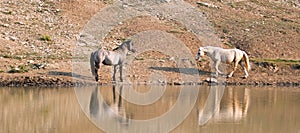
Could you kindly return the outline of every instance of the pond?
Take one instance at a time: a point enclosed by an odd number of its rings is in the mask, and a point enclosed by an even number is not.
[[[102,132],[172,132],[176,133],[187,132],[250,132],[287,132],[300,133],[300,88],[292,87],[258,87],[236,86],[164,86],[156,85],[152,86],[110,85],[106,86],[96,86],[77,88],[7,88],[0,88],[0,102],[1,106],[0,115],[0,131],[5,133],[14,132],[30,133],[35,132],[69,132],[78,133],[87,132],[91,133]]]

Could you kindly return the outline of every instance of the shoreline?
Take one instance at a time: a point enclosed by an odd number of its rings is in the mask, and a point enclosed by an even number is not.
[[[73,80],[72,77],[65,78],[63,77],[53,77],[39,76],[35,76],[33,77],[25,77],[11,78],[5,79],[1,78],[0,83],[0,87],[80,87],[91,86],[97,84],[101,86],[119,84],[141,85],[153,85],[174,86],[193,86],[199,85],[199,86],[203,85],[212,86],[220,85],[229,86],[263,86],[284,87],[300,87],[300,81],[282,81],[278,82],[258,81],[251,81],[253,82],[245,81],[233,81],[217,82],[205,80],[197,82],[188,82],[190,81],[184,82],[164,82],[160,83],[142,82],[135,82],[131,83],[125,82],[117,82],[115,83],[111,81],[112,82],[99,82],[97,83],[93,81],[87,81]]]

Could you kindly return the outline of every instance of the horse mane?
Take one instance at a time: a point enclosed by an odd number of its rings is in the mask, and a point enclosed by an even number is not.
[[[125,45],[129,44],[131,41],[131,39],[128,39],[124,41],[124,43],[123,41],[121,45],[113,49],[113,51],[119,50],[121,48]]]
[[[111,51],[115,51],[118,50],[120,46],[115,48]]]

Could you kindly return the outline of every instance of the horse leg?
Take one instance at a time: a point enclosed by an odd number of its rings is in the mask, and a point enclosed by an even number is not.
[[[116,77],[115,79],[116,71],[116,66],[118,65],[114,65],[113,80],[115,83],[116,81]]]
[[[227,76],[228,78],[232,77],[233,74],[236,70],[239,63],[239,61],[235,61],[234,64],[234,68],[232,72]]]
[[[97,61],[95,64],[95,79],[98,83],[98,80],[99,82],[98,71],[100,67],[100,65]]]
[[[245,76],[242,78],[247,78],[249,75],[247,71],[247,68],[244,66],[242,66],[244,70]]]
[[[217,77],[219,73],[222,74],[224,74],[219,70],[218,66],[219,68],[220,61],[216,61],[214,64],[214,66],[216,71],[216,75]]]
[[[123,69],[122,65],[122,63],[119,67],[120,71],[119,69],[120,73],[120,81],[123,82],[122,73],[122,67]]]

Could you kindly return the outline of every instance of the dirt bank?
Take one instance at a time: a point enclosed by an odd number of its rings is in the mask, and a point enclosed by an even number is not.
[[[78,36],[81,30],[90,19],[94,15],[105,7],[110,5],[114,1],[72,0],[65,1],[53,0],[26,0],[22,1],[16,0],[1,0],[0,5],[0,86],[70,86],[90,84],[94,82],[91,75],[87,76],[80,75],[72,70],[72,51],[77,42]],[[276,1],[257,1],[253,2],[243,1],[203,1],[215,6],[205,6],[201,5],[194,0],[185,0],[206,16],[213,26],[222,42],[221,46],[225,48],[235,47],[246,51],[250,55],[252,69],[249,78],[242,80],[243,72],[239,69],[232,78],[226,79],[225,83],[231,85],[284,85],[299,86],[300,80],[300,43],[300,20],[299,16],[300,12],[299,2],[295,1],[291,1],[280,3]],[[167,32],[172,34],[186,45],[192,53],[196,53],[197,48],[202,45],[201,40],[197,40],[195,36],[183,27],[180,23],[170,20],[160,19],[162,18],[140,16],[124,22],[113,29],[106,38],[105,48],[112,49],[116,47],[120,40],[140,32],[148,30],[158,30]],[[183,81],[182,80],[176,66],[169,56],[155,51],[141,54],[134,62],[138,65],[128,66],[130,74],[126,75],[132,82],[142,84],[149,84],[149,74],[154,73],[161,73],[166,76],[166,84],[190,84]],[[211,77],[211,68],[208,60],[197,64],[199,73],[199,80],[194,84],[206,84],[207,78]],[[103,67],[100,73],[100,83],[103,84],[111,83],[111,67]],[[230,65],[226,70],[231,70]]]

